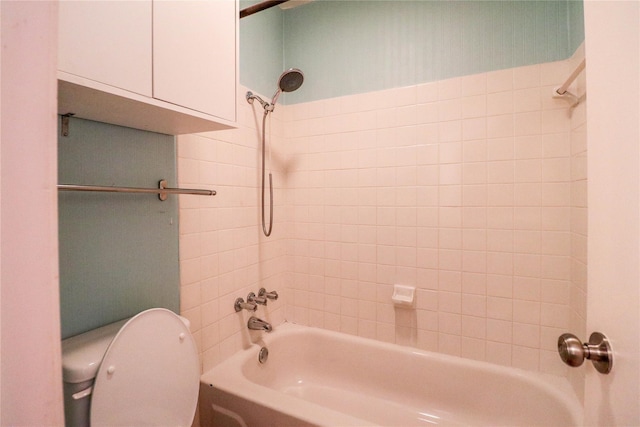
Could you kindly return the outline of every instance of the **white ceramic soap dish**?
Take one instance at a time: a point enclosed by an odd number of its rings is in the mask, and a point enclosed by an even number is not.
[[[415,287],[401,285],[395,284],[393,293],[392,300],[395,306],[405,308],[411,308],[415,306]]]

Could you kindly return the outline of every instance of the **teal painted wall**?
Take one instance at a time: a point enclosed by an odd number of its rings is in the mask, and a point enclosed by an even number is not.
[[[270,97],[277,88],[277,80],[283,70],[284,58],[284,40],[283,36],[284,24],[284,12],[278,7],[273,7],[258,13],[254,14],[240,20],[239,36],[240,40],[240,53],[239,57],[240,69],[240,82],[255,92]],[[240,0],[240,10],[261,1],[250,0]]]
[[[130,316],[148,308],[163,307],[179,313],[178,198],[172,195],[163,203],[155,195],[141,194],[70,192],[59,192],[60,296],[62,333],[63,339]],[[156,187],[159,179],[167,179],[171,187],[176,185],[175,137],[101,123],[71,118],[69,138],[60,136],[58,142],[59,184],[76,184],[139,187]]]
[[[259,32],[248,28],[255,24],[241,20],[240,50],[241,54],[241,83],[250,87],[262,87],[265,75],[272,88],[284,68],[299,67],[305,72],[305,84],[297,91],[286,95],[282,102],[295,103],[404,86],[489,71],[565,59],[571,55],[584,39],[583,10],[582,1],[434,1],[430,0],[396,1],[317,0],[309,4],[282,12],[277,8],[255,15],[255,21],[272,19],[273,26],[263,26]],[[283,19],[283,38],[284,64],[278,69],[278,58],[264,58],[263,68],[246,56],[259,50],[270,37],[276,50],[281,36],[276,21],[280,15]],[[270,12],[274,17],[262,16]]]
[[[570,0],[567,2],[568,12],[569,42],[569,50],[572,54],[585,40],[584,20],[584,5],[583,0]]]

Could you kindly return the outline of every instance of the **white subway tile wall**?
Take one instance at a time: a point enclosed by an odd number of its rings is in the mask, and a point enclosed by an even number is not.
[[[285,172],[294,158],[284,149],[281,120],[282,112],[277,110],[268,122],[267,135],[270,141],[274,180],[274,228],[271,238],[263,237],[260,225],[260,129],[262,118],[261,105],[250,106],[245,99],[246,87],[238,92],[238,129],[178,137],[178,182],[183,187],[216,189],[216,197],[180,196],[180,225],[181,314],[191,320],[191,328],[200,352],[203,372],[250,343],[251,337],[246,328],[249,312],[236,313],[233,308],[235,299],[239,297],[246,299],[248,292],[258,293],[260,287],[282,292],[289,265],[287,261],[286,216],[282,185],[287,176]],[[279,299],[258,310],[255,314],[276,325],[284,321],[284,299]]]
[[[290,234],[289,254],[295,267],[288,275],[287,288],[297,298],[287,301],[287,318],[295,322],[466,357],[556,374],[567,375],[555,351],[557,335],[570,326],[571,310],[568,298],[572,266],[571,208],[572,198],[571,117],[565,100],[550,100],[552,89],[566,78],[571,66],[565,61],[504,70],[399,89],[294,105],[291,125],[285,126],[285,137],[297,160],[287,179],[287,202],[295,232]],[[394,308],[390,298],[393,283],[415,286],[419,290],[416,311]],[[314,195],[304,200],[294,196],[301,191]]]
[[[262,286],[277,290],[283,297],[257,312],[277,325],[283,320],[494,363],[564,376],[568,373],[555,351],[557,335],[578,324],[583,331],[586,282],[586,148],[584,104],[570,112],[567,101],[550,98],[552,92],[571,72],[570,60],[473,75],[408,87],[278,107],[272,119],[272,165],[276,189],[274,235],[264,239],[260,230],[259,147],[261,112],[245,103],[243,90],[239,95],[239,129],[178,138],[178,173],[180,185],[213,187],[219,195],[211,199],[180,197],[180,245],[183,314],[191,320],[200,349],[204,371],[249,344],[253,338],[245,328],[247,313],[234,313],[233,301]],[[414,310],[395,308],[390,300],[394,283],[417,287],[417,302]]]

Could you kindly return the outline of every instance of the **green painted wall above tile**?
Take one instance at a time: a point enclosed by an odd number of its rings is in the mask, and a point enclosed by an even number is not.
[[[277,78],[282,73],[284,60],[283,37],[284,13],[279,7],[273,7],[259,13],[251,15],[240,20],[240,54],[239,58],[240,68],[240,83],[250,87],[255,92],[270,97],[276,89]],[[260,1],[255,0],[241,0],[239,6],[241,10]]]
[[[163,307],[179,313],[178,203],[177,196],[170,196],[163,202],[154,194],[100,193],[84,192],[59,192],[59,227],[60,295],[62,337],[66,338],[136,314],[148,308]],[[59,184],[74,184],[137,187],[155,187],[160,179],[165,178],[171,187],[176,187],[175,137],[85,120],[70,118],[70,137],[58,137],[58,166]]]
[[[571,55],[584,39],[582,1],[469,1],[397,0],[393,1],[317,0],[309,4],[282,12],[276,8],[270,12],[273,25],[261,27],[262,31],[249,31],[250,22],[241,22],[240,50],[242,59],[258,52],[268,38],[276,49],[281,37],[284,64],[278,69],[278,52],[263,60],[263,67],[250,59],[241,62],[241,83],[250,87],[271,83],[272,88],[279,74],[284,68],[297,67],[304,71],[306,79],[302,88],[283,97],[288,104],[404,86],[482,72],[565,59]],[[277,26],[277,15],[283,17],[282,31]],[[267,15],[253,19],[266,21]]]

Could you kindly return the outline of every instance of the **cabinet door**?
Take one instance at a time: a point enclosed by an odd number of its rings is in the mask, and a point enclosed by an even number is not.
[[[164,0],[154,2],[153,19],[153,31],[154,35],[153,54],[154,71],[153,78],[153,96],[158,99],[179,105],[231,121],[235,121],[236,69],[236,31],[237,13],[235,0]]]
[[[152,0],[105,1],[82,0],[80,1],[59,1],[59,32],[58,69],[67,73],[147,96],[152,96]]]

